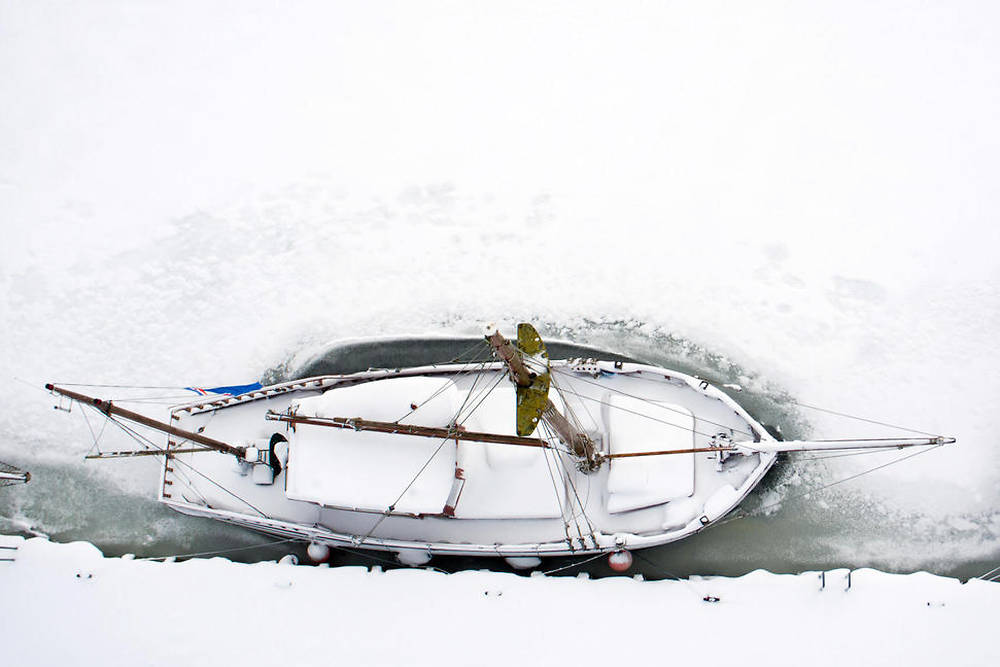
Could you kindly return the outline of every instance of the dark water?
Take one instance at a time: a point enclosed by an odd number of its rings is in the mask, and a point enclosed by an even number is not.
[[[692,574],[737,576],[757,569],[786,572],[847,567],[873,567],[894,572],[925,569],[963,579],[988,571],[994,563],[973,558],[958,560],[912,554],[912,543],[898,542],[908,529],[908,517],[892,517],[846,491],[828,491],[803,498],[804,492],[829,480],[822,463],[805,466],[780,461],[742,506],[752,516],[729,521],[676,543],[637,552],[632,572],[651,579]],[[0,532],[43,532],[56,541],[88,540],[108,555],[134,554],[145,557],[223,552],[226,558],[246,562],[274,559],[293,552],[306,562],[304,545],[292,543],[269,545],[275,539],[211,520],[182,516],[133,490],[120,488],[92,465],[36,462],[31,465],[32,483],[0,489]],[[589,327],[584,331],[548,326],[565,338],[585,339],[589,344],[549,342],[550,358],[587,357],[653,363],[702,377],[716,384],[741,383],[745,390],[733,396],[759,421],[779,428],[787,438],[804,437],[809,426],[787,394],[769,387],[758,376],[687,341],[666,336],[655,337],[613,324]],[[350,373],[377,367],[388,368],[491,358],[480,338],[406,338],[342,344],[324,350],[297,368],[284,363],[261,373],[265,383],[324,374]],[[430,564],[443,570],[480,569],[511,570],[501,559],[437,558]],[[541,570],[567,567],[565,574],[587,572],[596,577],[613,574],[603,558],[582,565],[572,559],[546,559]],[[333,564],[392,564],[386,553],[334,551]],[[127,473],[154,486],[158,465],[149,459],[117,463],[129,467]],[[873,556],[870,547],[851,557],[851,544],[879,544],[898,545]]]

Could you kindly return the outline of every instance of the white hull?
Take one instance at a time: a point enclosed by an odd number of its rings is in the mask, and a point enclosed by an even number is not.
[[[171,425],[232,444],[265,443],[276,432],[288,437],[289,459],[271,484],[258,484],[233,455],[214,452],[180,453],[165,458],[159,499],[175,510],[239,525],[261,532],[336,546],[394,552],[414,561],[435,555],[526,557],[583,555],[622,548],[641,549],[679,540],[705,529],[734,509],[761,480],[777,458],[777,452],[744,452],[719,460],[719,451],[613,459],[591,474],[578,471],[570,453],[505,445],[449,442],[404,435],[364,434],[342,429],[288,425],[265,419],[267,411],[282,412],[293,406],[350,405],[348,398],[377,393],[381,403],[419,403],[428,397],[407,396],[426,383],[446,384],[453,397],[483,399],[471,419],[494,426],[477,430],[497,432],[496,424],[513,423],[512,393],[503,394],[502,365],[498,364],[442,365],[313,378],[268,387],[250,394],[188,404],[171,409]],[[723,392],[695,378],[662,368],[628,363],[598,362],[587,371],[559,361],[552,363],[553,380],[567,409],[578,417],[604,453],[669,449],[659,443],[682,443],[691,450],[716,445],[712,437],[724,432],[735,444],[773,441],[764,428]],[[401,447],[401,461],[385,459],[384,447]],[[477,394],[477,388],[501,382],[494,394]],[[431,409],[421,406],[410,420],[415,423]],[[172,437],[172,450],[191,446]],[[350,412],[341,417],[369,416]],[[417,480],[410,488],[400,482]]]

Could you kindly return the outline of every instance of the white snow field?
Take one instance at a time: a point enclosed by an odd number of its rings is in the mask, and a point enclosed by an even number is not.
[[[816,508],[830,510],[803,538],[828,561],[943,571],[960,562],[1000,566],[1000,460],[996,453],[1000,394],[1000,187],[1000,7],[988,2],[531,3],[0,2],[0,370],[0,458],[30,470],[76,470],[92,442],[82,418],[53,411],[44,381],[184,386],[245,382],[332,339],[410,334],[473,334],[488,322],[537,321],[545,335],[616,347],[615,330],[653,346],[670,334],[745,372],[747,389],[788,395],[800,402],[959,438],[958,442],[815,495]],[[23,639],[13,664],[143,662],[197,663],[205,656],[308,656],[312,662],[473,661],[513,655],[595,662],[622,656],[754,659],[750,662],[996,664],[985,623],[996,614],[995,585],[857,571],[851,592],[817,591],[815,574],[690,583],[519,579],[498,574],[346,571],[205,562],[166,565],[98,559],[92,548],[29,542],[14,566],[3,566],[2,639]],[[166,528],[101,502],[100,489],[149,502],[156,464],[142,461],[86,467],[87,486],[57,483],[31,502],[20,487],[2,489],[3,523],[49,533],[80,533],[86,514],[106,517],[98,543],[156,545]],[[896,456],[831,459],[811,468],[794,493],[853,475]],[[803,410],[815,437],[887,435],[895,431]],[[776,551],[806,549],[789,538]]]
[[[973,580],[966,583],[925,573],[897,575],[868,570],[826,572],[779,576],[758,570],[742,577],[650,582],[621,577],[596,580],[472,571],[446,575],[418,569],[384,571],[357,567],[331,569],[273,563],[237,564],[220,558],[170,563],[104,558],[94,546],[81,542],[59,545],[37,538],[26,541],[3,539],[18,548],[14,563],[0,562],[1,617],[6,665],[100,664],[115,665],[382,665],[639,664],[866,665],[996,665],[1000,650],[991,629],[1000,608],[1000,583]]]

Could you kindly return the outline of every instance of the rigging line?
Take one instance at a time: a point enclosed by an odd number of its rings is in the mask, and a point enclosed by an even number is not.
[[[567,513],[564,501],[565,491],[565,485],[561,489],[556,479],[556,475],[553,468],[556,464],[550,459],[550,452],[543,450],[543,455],[550,478],[559,508],[562,521],[564,525],[564,531],[568,540],[570,539],[569,534],[569,524],[566,517]],[[552,456],[558,456],[558,453],[552,453]]]
[[[580,427],[579,419],[574,409],[564,395],[561,387],[556,383],[553,377],[551,381],[557,392],[560,396],[567,411],[577,422],[576,426]],[[598,424],[598,421],[591,412],[588,407],[583,401],[579,401],[579,405],[583,410],[592,424]]]
[[[178,386],[151,386],[129,385],[103,384],[69,383],[59,382],[54,383],[55,384],[61,386],[72,386],[89,387],[110,388],[133,389],[162,389],[179,390],[186,389],[186,387]]]
[[[886,453],[899,447],[887,447],[883,449],[873,449],[865,451],[859,451],[835,454],[806,456],[789,457],[789,463],[793,464],[839,458],[843,457],[860,456],[873,454]]]
[[[633,395],[621,390],[596,382],[585,379],[575,374],[558,369],[553,369],[553,372],[563,374],[574,379],[574,380],[593,385],[609,391],[615,393],[641,401],[655,407],[659,407],[672,412],[686,416],[685,412],[640,396]],[[750,432],[739,429],[734,429],[728,425],[715,422],[702,418],[701,421],[726,429],[734,431],[753,438],[754,434]],[[664,423],[671,423],[640,413],[634,413]]]
[[[23,379],[13,375],[12,379],[25,385],[29,387],[34,390],[44,392],[48,394],[54,393],[44,388],[41,383],[36,384]]]
[[[365,536],[361,540],[358,544],[359,546],[364,544],[378,527],[391,513],[395,508],[395,506],[409,490],[419,477],[430,464],[446,443],[450,441],[451,437],[445,437],[439,444],[431,455],[406,486],[396,499],[382,514]]]
[[[924,435],[931,436],[937,436],[941,435],[920,430],[896,425],[848,414],[799,402],[789,398],[789,402],[797,406],[815,410],[826,413],[844,417],[873,424]]]
[[[647,558],[638,551],[633,551],[633,555],[658,571],[663,574],[666,574],[668,578],[672,579],[684,584],[701,598],[702,592],[695,588],[689,579],[684,579],[666,570]]]
[[[176,457],[170,459],[187,468],[213,485],[232,496],[252,509],[266,519],[271,519],[268,515],[258,508],[232,491],[222,485],[206,475],[192,465]]]
[[[564,526],[564,530],[571,549],[572,549],[572,537],[570,533],[570,523],[572,522],[575,527],[580,539],[583,540],[583,534],[578,521],[578,516],[576,510],[572,508],[572,500],[567,491],[567,484],[569,474],[558,453],[555,453],[555,460],[554,465],[558,466],[562,468],[562,493],[566,499],[565,507],[561,501],[560,506]],[[543,421],[540,425],[545,432],[547,438],[559,437],[553,434],[551,427]],[[557,500],[559,495],[559,490],[556,486]],[[555,486],[555,480],[553,477],[553,482]]]
[[[85,409],[82,409],[79,411],[88,427],[93,439],[93,443],[91,447],[88,451],[88,455],[92,453],[96,449],[98,454],[100,454],[99,441],[102,436],[107,425],[107,420],[103,423],[99,434],[95,435]],[[70,403],[75,402],[71,399]]]
[[[569,478],[570,474],[561,457],[557,451],[555,454],[554,465],[563,473],[560,475],[562,482],[562,493],[565,495],[566,501],[565,509],[563,513],[563,519],[566,529],[567,536],[570,540],[570,546],[572,549],[572,538],[569,531],[571,521],[575,527],[578,535],[581,540],[583,539],[583,534],[579,524],[577,509],[573,507],[572,498],[568,491],[570,482]],[[550,425],[543,421],[538,425],[545,433],[545,438],[555,438],[558,442],[558,436],[550,426]]]
[[[686,414],[682,411],[641,396],[637,396],[613,387],[589,380],[583,378],[578,375],[559,369],[553,369],[553,372],[562,374],[573,379],[587,384],[591,384],[614,393],[633,398],[654,407],[662,408],[671,412],[675,412],[680,415]],[[733,427],[725,424],[720,424],[707,419],[702,419],[702,421],[708,424],[753,437],[753,433],[739,429],[733,429]],[[637,378],[642,380],[646,380],[650,382],[659,382],[650,378]],[[655,419],[653,416],[648,418]]]
[[[574,409],[564,395],[561,388],[550,372],[550,381],[551,385],[555,390],[562,402],[566,413],[567,420],[578,430],[583,431],[582,424]],[[588,417],[593,421],[592,415],[587,411]],[[581,405],[583,405],[586,411],[586,407],[581,401]]]
[[[153,403],[161,401],[165,402],[170,401],[172,402],[177,400],[191,398],[192,395],[170,395],[168,396],[134,397],[136,398],[124,397],[115,397],[104,399],[118,403]]]
[[[417,568],[435,571],[444,574],[451,574],[448,571],[437,567],[425,565],[411,565],[372,555],[360,550],[324,543],[324,544],[332,549],[344,552],[355,556],[390,565],[395,569],[408,568]]]
[[[543,571],[542,574],[547,576],[553,574],[589,563],[605,556],[607,552],[606,551],[602,551],[589,558],[547,571]]]
[[[444,363],[461,363],[466,354],[477,351],[481,347],[485,348],[487,344],[485,340],[478,337],[471,345],[463,350],[450,361]],[[476,359],[473,359],[467,363],[475,363]]]
[[[611,406],[609,402],[566,389],[562,390],[579,398],[596,402],[602,405],[606,405],[610,408],[626,412],[686,431],[709,438],[713,438],[715,434],[708,434],[697,430],[693,428],[689,428],[663,420],[651,416],[631,409],[619,406]],[[701,419],[701,421],[714,424],[714,423],[707,420]],[[728,430],[734,430],[727,426],[721,426]],[[736,432],[744,433],[737,430]]]
[[[182,467],[175,467],[173,471],[174,479],[179,482],[189,491],[201,501],[206,507],[210,504],[205,495],[201,493],[199,489],[195,487],[190,475]],[[186,496],[184,491],[181,491],[181,497],[191,503],[190,499]]]
[[[580,514],[573,517],[579,533],[580,531],[579,517],[582,516],[586,522],[591,536],[596,546],[596,540],[594,528],[585,510],[585,506],[581,500],[571,472],[566,469],[566,477],[573,492],[573,494],[580,509]],[[588,476],[588,488],[587,497],[589,501],[590,481]],[[565,462],[559,457],[560,462],[566,467]],[[549,437],[557,437],[552,432]],[[545,424],[546,429],[551,430],[549,426]],[[584,540],[583,536],[581,533],[581,540]]]
[[[417,472],[393,503],[386,509],[358,545],[364,544],[383,521],[388,517],[395,507],[395,506],[409,490],[419,477],[426,469],[441,450],[451,439],[450,437],[445,437]],[[463,402],[455,416],[454,422],[460,413],[466,402]],[[480,379],[477,376],[476,383]],[[466,400],[469,399],[467,394]]]
[[[749,512],[741,512],[730,518],[721,521],[715,525],[720,526],[735,520],[757,515],[763,511],[786,502],[814,494],[832,487],[858,478],[862,476],[926,453],[943,446],[939,445],[923,445],[924,449],[898,458],[872,468],[825,485],[774,501],[756,508]]]
[[[586,503],[581,500],[575,483],[573,480],[573,472],[566,467],[564,461],[560,456],[560,460],[566,469],[566,476],[570,483],[570,487],[580,509],[579,514],[574,514],[574,520],[578,521],[581,515],[586,522],[592,537],[594,534],[594,527],[585,511]],[[591,487],[591,479],[590,475],[585,475],[584,478],[587,483],[587,488],[585,498],[589,502]],[[553,432],[550,437],[558,439],[558,435]],[[563,452],[568,456],[572,456],[572,452]]]
[[[416,410],[425,405],[449,388],[449,384],[446,382],[422,402],[415,404],[417,407],[411,409],[394,422],[397,423],[414,413]],[[474,371],[480,372],[485,365],[485,361],[477,366],[472,366],[473,362],[469,362],[471,368],[467,368],[454,374],[455,378],[462,377]],[[454,378],[450,382],[454,385]]]
[[[1000,565],[979,576],[974,578],[984,580],[990,580],[986,579],[997,573],[1000,573]]]
[[[259,548],[264,548],[285,543],[299,541],[305,541],[305,538],[288,538],[280,540],[259,544],[220,550],[190,553],[167,556],[144,557],[134,559],[137,561],[159,561],[174,558],[192,558],[210,555],[217,555]]]
[[[477,397],[477,401],[466,416],[462,420],[463,423],[473,414],[492,393],[501,382],[505,379],[505,375],[502,373],[498,373],[498,377],[490,387],[483,393],[481,390],[481,395]]]
[[[469,389],[462,403],[459,407],[454,416],[452,422],[456,424],[460,424],[460,416],[465,407],[473,395],[480,380],[483,376],[482,372],[477,372]]]
[[[270,518],[267,514],[249,502],[203,473],[190,464],[176,457],[170,459],[187,468],[213,485],[232,496],[252,509],[266,519]],[[132,437],[140,444],[147,445],[158,451],[164,452],[166,455],[167,450],[154,444],[151,440],[142,434],[108,415],[102,412],[101,414]],[[95,410],[99,411],[95,406]]]

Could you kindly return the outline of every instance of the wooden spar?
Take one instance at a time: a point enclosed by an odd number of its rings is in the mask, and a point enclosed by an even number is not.
[[[607,459],[627,458],[631,457],[652,456],[682,454],[708,452],[729,451],[733,451],[735,447],[704,447],[702,448],[695,448],[672,450],[665,450],[645,452],[629,452],[603,455],[602,458]]]
[[[774,441],[750,443],[735,442],[733,446],[696,448],[675,450],[666,450],[646,452],[632,452],[603,455],[605,459],[694,453],[720,451],[734,451],[746,454],[815,451],[830,451],[876,449],[895,449],[908,447],[950,444],[956,442],[954,438],[937,437],[932,438],[898,439],[891,438],[881,439],[833,440],[799,441]]]
[[[490,344],[499,358],[508,366],[513,380],[519,387],[527,387],[532,384],[533,374],[528,370],[523,361],[520,354],[509,341],[498,330],[485,338]]]
[[[86,455],[84,459],[123,458],[141,456],[153,456],[170,454],[171,455],[183,453],[195,453],[215,450],[204,447],[198,448],[168,449],[123,451],[105,452],[98,454]]]
[[[92,405],[109,416],[120,417],[181,438],[200,444],[217,451],[241,457],[245,455],[246,448],[233,446],[218,440],[213,439],[194,432],[183,430],[166,423],[155,420],[135,412],[116,406],[110,401],[106,401],[56,386],[50,382],[44,388],[84,404]]]
[[[882,438],[802,441],[797,440],[785,441],[764,441],[753,443],[733,443],[738,449],[751,453],[760,452],[764,453],[785,452],[861,450],[868,449],[892,449],[919,446],[925,446],[951,444],[956,442],[956,438],[938,437],[928,438]]]
[[[587,462],[587,468],[592,471],[599,467],[601,459],[590,437],[571,423],[547,397],[549,389],[548,356],[541,338],[530,324],[522,323],[518,325],[518,343],[516,347],[497,330],[485,337],[497,356],[507,365],[512,379],[517,386],[517,430],[520,435],[530,435],[540,418],[554,430],[561,441],[569,447],[574,454]],[[537,361],[544,361],[545,370],[539,374],[530,371],[524,361],[523,354],[527,354]]]
[[[370,431],[423,437],[444,438],[489,444],[500,444],[552,448],[550,444],[540,439],[481,432],[473,432],[448,428],[432,427],[373,421],[360,418],[330,417],[307,417],[283,413],[269,412],[264,416],[269,420],[295,424],[302,424],[349,429],[359,431]],[[735,447],[705,447],[698,448],[598,455],[601,460],[607,459],[721,451],[733,451]]]
[[[279,421],[292,424],[302,424],[395,434],[479,442],[489,444],[501,444],[547,448],[552,448],[550,444],[540,439],[491,433],[466,431],[453,426],[445,428],[422,426],[367,420],[361,418],[331,417],[308,417],[269,411],[265,416],[267,420]]]

